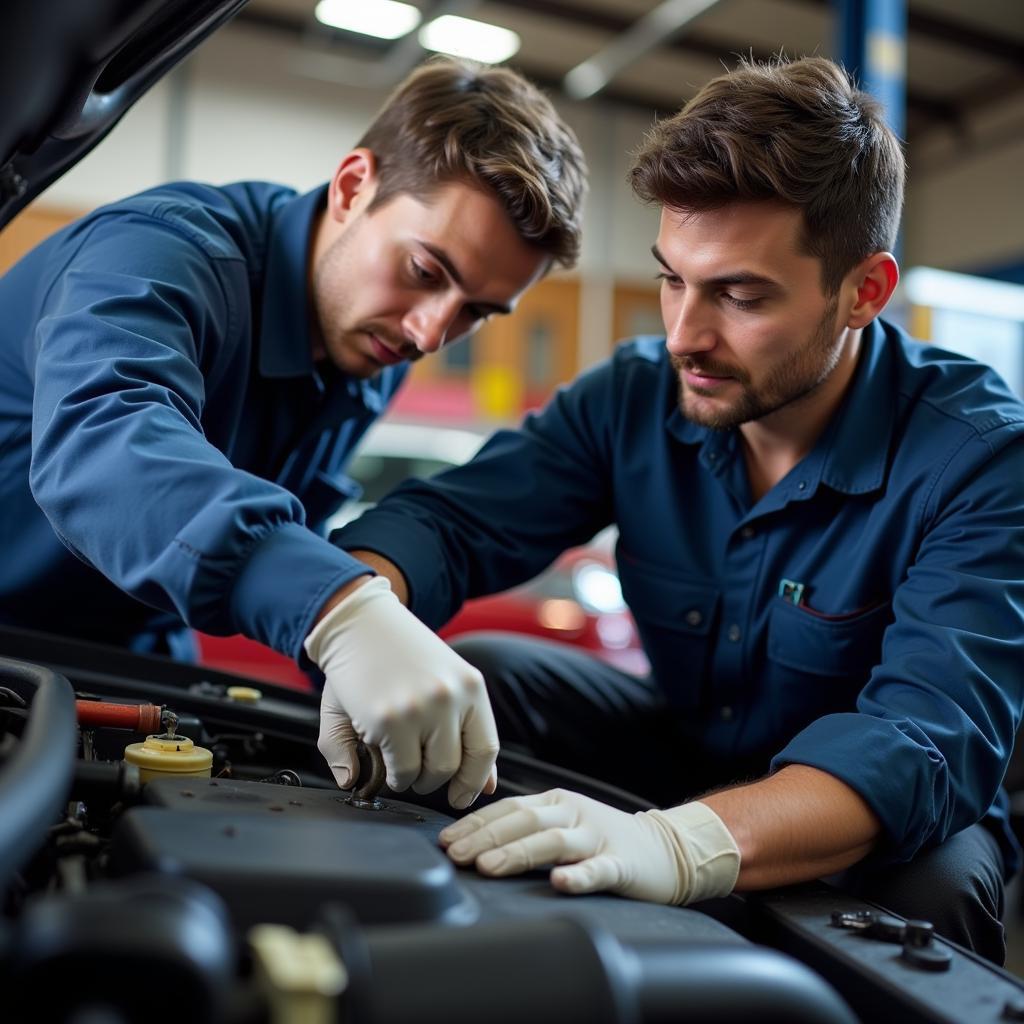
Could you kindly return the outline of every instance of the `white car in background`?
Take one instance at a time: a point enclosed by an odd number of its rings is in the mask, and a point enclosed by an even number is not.
[[[442,470],[468,462],[483,445],[488,435],[480,431],[432,424],[380,420],[371,427],[360,443],[346,470],[347,475],[358,482],[364,491],[359,498],[346,504],[328,523],[328,531],[336,529],[353,520],[405,480],[413,477],[427,478]]]

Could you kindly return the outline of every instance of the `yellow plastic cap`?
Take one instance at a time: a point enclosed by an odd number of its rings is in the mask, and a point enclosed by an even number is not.
[[[150,735],[142,742],[128,745],[125,749],[124,760],[139,767],[143,783],[155,777],[168,776],[210,776],[212,765],[212,751],[195,745],[192,740],[185,736]]]
[[[231,700],[244,703],[256,703],[262,699],[263,693],[258,689],[253,687],[243,686],[228,686],[226,693],[227,697]]]

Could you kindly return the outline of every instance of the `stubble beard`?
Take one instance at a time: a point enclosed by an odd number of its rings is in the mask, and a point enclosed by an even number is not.
[[[341,357],[355,344],[347,339],[351,330],[345,326],[347,319],[347,303],[344,297],[337,295],[337,288],[331,288],[329,283],[336,275],[344,277],[344,273],[338,274],[338,268],[343,264],[347,238],[343,235],[335,240],[328,250],[324,253],[314,270],[312,304],[318,341],[324,355],[330,363],[347,373],[354,373],[353,367],[342,365]]]
[[[403,354],[406,362],[416,358],[408,352],[406,343],[393,337],[388,328],[370,323],[351,323],[347,293],[340,294],[336,286],[332,287],[331,282],[340,279],[349,287],[352,283],[345,266],[345,255],[355,239],[346,234],[338,237],[323,255],[314,271],[312,303],[315,326],[323,353],[331,364],[350,376],[360,379],[369,379],[382,371],[383,366],[365,357],[365,338],[371,334]]]
[[[834,321],[838,307],[838,296],[834,295],[808,341],[772,370],[758,388],[751,386],[749,374],[737,368],[689,357],[669,356],[679,379],[679,407],[682,415],[690,421],[713,430],[731,430],[742,424],[760,419],[808,397],[828,379],[838,364],[842,347],[836,342]],[[681,375],[684,370],[722,376],[731,376],[741,389],[741,394],[731,405],[717,409],[701,410],[694,399],[702,395],[701,391],[684,383]]]

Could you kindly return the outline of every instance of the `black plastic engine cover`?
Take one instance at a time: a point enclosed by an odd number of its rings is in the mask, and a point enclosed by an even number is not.
[[[624,942],[664,941],[693,945],[710,943],[748,946],[749,942],[723,923],[696,909],[662,906],[599,893],[584,898],[563,896],[549,885],[546,870],[498,880],[453,867],[437,846],[437,833],[454,819],[435,810],[392,799],[378,800],[376,808],[355,806],[342,791],[234,780],[185,778],[153,780],[142,791],[148,807],[128,811],[113,834],[111,866],[123,875],[156,870],[202,880],[224,899],[238,927],[257,921],[294,925],[308,922],[314,910],[329,903],[348,903],[360,924],[464,923],[479,919],[569,916],[608,930]],[[235,829],[235,837],[222,835],[225,828]]]
[[[140,806],[123,814],[112,838],[110,869],[120,875],[152,871],[189,877],[210,887],[223,898],[237,927],[244,929],[256,923],[274,922],[302,929],[310,927],[324,904],[335,901],[348,905],[361,923],[416,922],[444,922],[475,917],[471,898],[458,886],[452,865],[425,837],[413,831],[371,821],[352,822],[248,813],[219,815]]]

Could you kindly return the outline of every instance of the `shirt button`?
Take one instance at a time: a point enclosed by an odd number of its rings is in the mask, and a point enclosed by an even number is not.
[[[722,706],[719,711],[720,717],[723,721],[731,721],[733,717],[733,710],[731,706]]]
[[[801,491],[805,490],[807,485],[806,482],[801,480],[798,484],[798,489]]]
[[[685,613],[685,620],[688,625],[693,626],[699,626],[703,620],[703,617],[700,611],[696,609],[692,609]]]
[[[750,540],[756,535],[756,531],[753,526],[747,525],[741,529],[740,536],[745,540]]]
[[[733,624],[728,628],[727,637],[730,642],[736,643],[740,641],[742,635],[740,628],[737,624]]]

